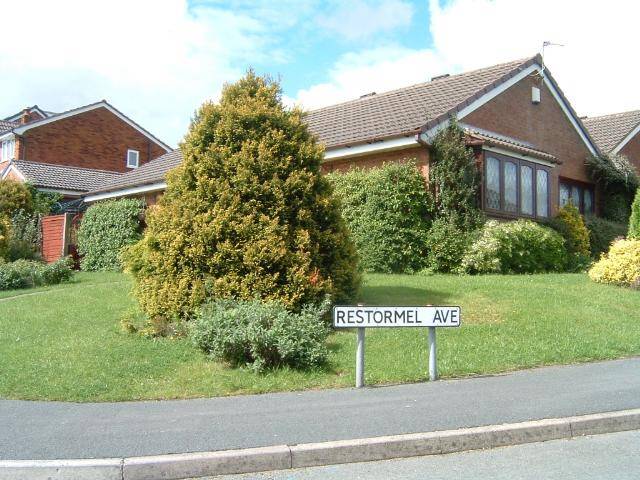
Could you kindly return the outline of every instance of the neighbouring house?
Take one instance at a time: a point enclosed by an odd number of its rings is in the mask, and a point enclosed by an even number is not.
[[[640,172],[640,110],[631,111],[600,116],[592,117],[583,117],[582,120],[595,142],[603,153],[625,156],[634,167]]]
[[[33,106],[0,121],[0,178],[9,178],[30,183],[40,190],[59,193],[67,201],[81,198],[87,192],[101,188],[127,172],[131,172],[173,149],[103,100],[98,102],[61,113],[53,113]]]
[[[429,173],[430,143],[438,131],[448,124],[452,117],[457,117],[467,134],[468,143],[473,149],[482,172],[482,207],[491,216],[505,218],[525,217],[539,219],[549,218],[568,198],[562,192],[570,191],[583,213],[595,213],[601,208],[599,194],[585,167],[585,158],[601,152],[547,68],[543,67],[541,56],[501,64],[461,74],[436,76],[427,82],[379,94],[371,93],[357,99],[308,112],[308,126],[326,148],[322,169],[326,172],[357,167],[375,167],[385,162],[415,159],[426,177]],[[164,174],[181,162],[180,153],[176,151],[164,155],[133,172],[127,173],[85,196],[85,202],[128,196],[144,197],[152,204],[166,187]]]

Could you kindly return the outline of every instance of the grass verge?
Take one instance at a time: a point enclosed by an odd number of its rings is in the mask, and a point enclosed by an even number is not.
[[[135,303],[129,295],[130,283],[126,276],[116,273],[79,273],[72,283],[36,289],[2,293],[0,297],[0,398],[82,401],[107,401],[182,398],[345,386],[354,385],[354,332],[334,333],[329,340],[331,355],[327,367],[305,372],[282,369],[263,374],[256,374],[246,369],[233,369],[209,360],[192,346],[187,339],[147,339],[121,332],[118,318]],[[459,304],[462,308],[462,328],[438,331],[439,370],[442,378],[494,373],[543,365],[592,361],[640,354],[640,292],[592,283],[583,274],[549,274],[525,276],[446,276],[367,275],[361,301],[367,304]],[[424,381],[427,377],[426,329],[376,329],[367,331],[366,360],[366,382],[372,384]]]

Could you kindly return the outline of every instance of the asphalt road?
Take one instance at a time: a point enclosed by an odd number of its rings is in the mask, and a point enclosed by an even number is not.
[[[376,388],[315,391],[175,401],[78,404],[54,402],[0,401],[0,459],[50,459],[123,457],[304,443],[450,429],[640,408],[640,357],[625,360],[520,371],[505,375]]]
[[[215,480],[336,480],[340,479],[359,480],[474,480],[481,479],[504,480],[603,480],[637,480],[640,476],[640,432],[632,431],[566,440],[559,440],[479,451],[376,462],[358,463],[254,474],[215,477]]]

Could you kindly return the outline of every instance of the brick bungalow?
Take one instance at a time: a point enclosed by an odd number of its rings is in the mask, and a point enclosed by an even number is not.
[[[609,154],[613,154],[625,156],[636,169],[640,172],[640,110],[618,113],[595,117],[585,117],[582,119],[590,134],[602,152]]]
[[[168,146],[104,100],[61,113],[52,113],[33,106],[0,121],[0,177],[29,182],[40,190],[60,193],[65,200],[78,199],[88,192],[102,187],[126,172],[131,171],[172,150]]]
[[[426,177],[429,171],[429,146],[435,134],[455,115],[466,131],[468,144],[473,148],[482,171],[482,205],[489,215],[504,218],[525,217],[543,219],[553,215],[559,206],[569,199],[562,192],[575,191],[582,212],[597,212],[598,193],[589,178],[585,165],[585,159],[600,152],[585,126],[575,112],[547,68],[543,66],[541,56],[532,57],[460,74],[435,77],[427,82],[379,94],[371,93],[354,100],[312,111],[307,116],[309,127],[326,149],[322,167],[325,172],[350,169],[354,166],[375,167],[385,162],[415,159]],[[166,186],[164,178],[166,172],[181,162],[180,152],[174,151],[115,179],[111,183],[89,193],[85,198],[86,202],[126,196],[144,197],[152,205]]]

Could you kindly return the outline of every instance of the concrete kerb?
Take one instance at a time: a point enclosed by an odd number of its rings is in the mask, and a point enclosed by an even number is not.
[[[295,445],[287,445],[223,451],[113,459],[25,461],[0,461],[0,480],[77,480],[154,480],[159,478],[170,480],[239,473],[247,473],[325,465],[382,460],[418,456],[442,454],[590,435],[640,429],[640,409],[628,410],[554,419],[537,420],[518,423],[477,427],[452,430]]]

